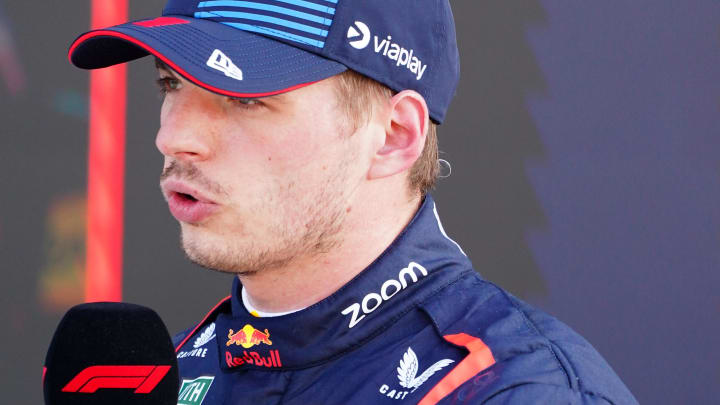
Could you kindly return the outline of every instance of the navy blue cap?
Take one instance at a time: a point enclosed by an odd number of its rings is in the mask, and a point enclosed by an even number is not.
[[[411,89],[421,94],[428,104],[431,118],[439,124],[443,121],[459,79],[459,61],[453,16],[448,0],[219,0],[209,1],[187,0],[168,0],[160,18],[141,20],[88,32],[78,37],[69,48],[69,58],[74,65],[87,69],[102,68],[153,54],[187,79],[206,89],[220,94],[237,97],[262,97],[289,91],[335,75],[350,69],[382,83],[396,91]]]

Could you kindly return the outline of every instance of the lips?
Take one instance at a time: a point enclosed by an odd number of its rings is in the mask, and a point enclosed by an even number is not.
[[[198,191],[194,188],[184,183],[174,180],[168,180],[163,182],[161,186],[169,207],[171,214],[179,221],[194,224],[198,224],[213,214],[219,207],[217,203],[205,197]]]

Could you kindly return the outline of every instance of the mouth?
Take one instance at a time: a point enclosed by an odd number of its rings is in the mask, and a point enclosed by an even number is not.
[[[175,180],[167,180],[162,183],[161,187],[168,204],[171,213],[178,221],[191,224],[198,224],[204,221],[217,211],[220,205],[208,198],[192,186],[186,184]]]
[[[175,192],[171,192],[176,196],[174,197],[184,202],[188,202],[192,203],[193,202],[197,202],[198,200],[190,194]]]

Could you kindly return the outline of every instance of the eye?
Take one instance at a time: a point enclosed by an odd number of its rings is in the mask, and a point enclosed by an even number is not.
[[[263,103],[259,99],[251,98],[244,98],[230,97],[229,99],[234,103],[241,107],[246,109],[250,109],[257,108],[263,106]]]
[[[159,88],[161,95],[164,95],[170,92],[177,90],[181,87],[181,83],[179,79],[168,76],[158,78],[156,82]]]

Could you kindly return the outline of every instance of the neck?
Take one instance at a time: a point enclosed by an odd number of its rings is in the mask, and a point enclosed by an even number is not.
[[[344,224],[339,246],[328,252],[310,257],[300,257],[283,267],[264,270],[254,274],[238,276],[244,287],[251,304],[258,310],[266,312],[286,312],[308,307],[326,298],[351,280],[374,261],[393,241],[413,218],[421,202],[421,198],[417,196],[410,199],[400,198],[394,201],[367,198],[360,202],[352,205]]]

